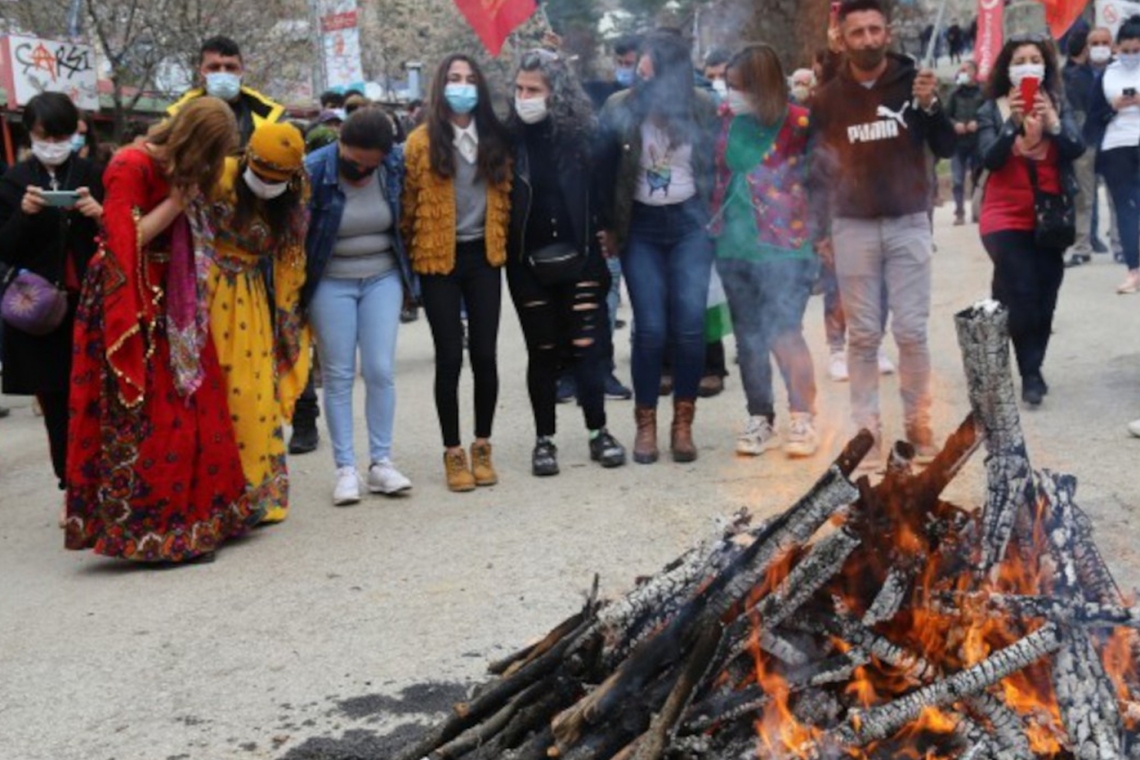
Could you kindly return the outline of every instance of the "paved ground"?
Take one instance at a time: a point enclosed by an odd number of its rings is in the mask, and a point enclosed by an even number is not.
[[[382,757],[431,712],[446,708],[492,659],[544,632],[576,608],[596,571],[606,592],[623,590],[637,574],[652,572],[708,531],[713,517],[746,505],[761,515],[784,509],[821,470],[846,435],[846,387],[829,383],[819,365],[821,415],[829,450],[806,462],[791,463],[774,453],[757,460],[737,459],[731,449],[744,412],[740,381],[734,372],[725,395],[699,405],[696,432],[702,458],[693,465],[662,464],[603,472],[589,464],[578,409],[561,407],[563,475],[539,482],[528,475],[532,431],[524,384],[524,352],[514,312],[505,309],[500,353],[503,392],[495,439],[501,485],[469,495],[451,495],[443,487],[436,420],[430,396],[432,350],[423,320],[401,333],[397,459],[416,484],[413,496],[396,500],[375,497],[350,510],[330,507],[332,468],[328,446],[293,462],[294,511],[289,521],[226,547],[214,565],[157,571],[64,551],[42,426],[23,399],[5,399],[16,410],[0,424],[0,747],[5,760],[117,760]],[[1135,328],[1140,299],[1113,295],[1122,268],[1101,258],[1067,276],[1046,373],[1053,389],[1045,408],[1023,418],[1036,464],[1077,473],[1081,480],[1079,500],[1096,521],[1102,546],[1120,581],[1130,588],[1140,582],[1140,553],[1133,535],[1139,496],[1136,467],[1140,441],[1128,438],[1123,425],[1140,412],[1140,334]],[[938,214],[933,339],[938,428],[945,434],[967,410],[951,314],[986,293],[990,268],[972,227],[951,228],[944,209]],[[950,494],[961,504],[978,504],[980,463],[975,461]],[[628,445],[634,435],[630,402],[611,403],[612,429]],[[806,328],[819,364],[824,355],[820,299],[812,299]],[[883,393],[897,435],[897,383],[888,378]],[[618,335],[620,372],[628,378],[628,333]]]

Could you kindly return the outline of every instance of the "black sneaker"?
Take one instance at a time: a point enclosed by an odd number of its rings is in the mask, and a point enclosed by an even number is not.
[[[1040,374],[1023,376],[1022,399],[1026,405],[1032,408],[1039,407],[1043,401],[1044,397],[1048,391],[1047,386]]]
[[[539,437],[532,453],[532,473],[538,477],[545,477],[559,474],[560,470],[557,459],[557,448],[552,439],[548,437]]]
[[[288,453],[291,455],[301,455],[317,450],[319,443],[319,433],[314,423],[313,426],[295,427],[288,446]]]
[[[1079,254],[1072,254],[1065,260],[1064,265],[1065,268],[1073,268],[1085,264],[1084,257]]]
[[[6,407],[0,407],[0,418],[7,418],[10,414],[10,409]]]
[[[570,403],[575,400],[577,391],[575,378],[571,375],[567,374],[560,377],[558,381],[557,390],[557,403]]]
[[[590,457],[592,461],[597,461],[605,468],[614,468],[626,464],[626,452],[624,448],[606,429],[602,429],[589,443]]]
[[[1091,247],[1094,253],[1099,254],[1104,254],[1108,252],[1108,247],[1098,238],[1093,238],[1091,242]]]
[[[415,305],[401,310],[400,317],[400,322],[405,324],[414,322],[419,319],[419,309]]]
[[[615,375],[610,374],[605,382],[605,398],[612,400],[627,400],[631,399],[633,395],[632,391],[618,380]]]

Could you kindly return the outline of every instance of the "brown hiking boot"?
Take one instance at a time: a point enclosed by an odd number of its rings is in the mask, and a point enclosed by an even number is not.
[[[497,475],[491,460],[492,448],[490,443],[479,444],[474,442],[471,446],[472,472],[476,486],[492,486],[497,484]]]
[[[452,492],[468,492],[475,489],[476,483],[471,471],[468,467],[466,453],[461,449],[453,453],[445,450],[444,461],[447,486]]]
[[[634,446],[633,457],[634,461],[640,464],[651,464],[657,462],[659,455],[657,444],[657,424],[656,420],[657,410],[653,407],[646,407],[636,406],[635,411],[635,418],[637,431]]]
[[[692,425],[695,414],[695,400],[674,400],[674,415],[671,430],[671,448],[674,461],[684,463],[696,461],[698,454],[697,449],[692,438]]]

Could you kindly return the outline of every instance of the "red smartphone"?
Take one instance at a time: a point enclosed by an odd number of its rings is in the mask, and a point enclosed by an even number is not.
[[[1040,80],[1035,77],[1026,77],[1021,80],[1020,87],[1021,95],[1024,109],[1028,113],[1032,112],[1035,102],[1036,96],[1039,90]]]
[[[830,23],[833,25],[837,23],[841,2],[837,1],[830,2]]]

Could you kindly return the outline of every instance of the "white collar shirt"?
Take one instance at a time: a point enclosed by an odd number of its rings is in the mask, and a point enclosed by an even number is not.
[[[475,120],[472,120],[470,124],[465,128],[461,128],[453,124],[454,134],[453,144],[459,152],[462,157],[469,163],[474,164],[477,158],[478,150],[478,137]]]

